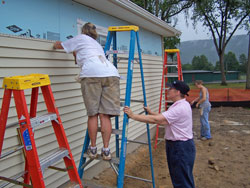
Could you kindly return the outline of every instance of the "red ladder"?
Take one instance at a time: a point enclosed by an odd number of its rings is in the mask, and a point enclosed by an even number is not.
[[[62,169],[68,172],[69,178],[72,184],[74,184],[78,187],[83,187],[81,183],[69,145],[66,136],[59,114],[50,85],[50,81],[48,75],[38,74],[29,74],[31,75],[8,77],[4,78],[3,85],[5,89],[2,103],[2,107],[0,117],[0,159],[8,155],[5,154],[1,154],[8,115],[12,93],[13,93],[17,113],[19,122],[22,141],[24,145],[23,147],[25,152],[25,171],[21,173],[24,178],[24,182],[17,181],[21,176],[15,179],[7,178],[1,176],[0,179],[16,184],[23,185],[24,187],[45,188],[45,184],[43,176],[44,170],[63,158],[66,168],[67,169]],[[59,148],[47,157],[40,159],[39,158],[34,138],[34,129],[39,126],[51,121],[58,142]],[[47,107],[48,114],[38,117],[36,117],[39,87],[40,87]],[[24,89],[32,88],[30,108],[30,114],[28,111],[24,90]],[[7,152],[7,154],[11,154],[14,152]],[[53,168],[56,169],[63,170],[55,167]],[[30,186],[30,177],[32,182]]]
[[[162,101],[163,95],[164,93],[164,111],[168,110],[167,109],[168,102],[167,95],[167,84],[169,80],[168,80],[169,78],[171,83],[172,82],[177,79],[183,81],[183,77],[181,64],[180,53],[179,49],[166,49],[164,55],[164,59],[162,75],[161,91],[160,95],[159,110],[158,112],[161,113],[162,105]],[[160,125],[157,124],[156,130],[155,143],[154,147],[155,149],[157,148],[158,140],[164,140],[158,138],[159,134],[159,129]],[[168,55],[172,55],[172,61],[170,62],[168,62]],[[174,55],[176,55],[177,61],[173,61]]]

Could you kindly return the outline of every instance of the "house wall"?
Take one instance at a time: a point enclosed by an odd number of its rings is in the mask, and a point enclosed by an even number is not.
[[[131,25],[131,23],[121,20],[88,7],[70,0],[21,0],[5,0],[0,5],[0,15],[1,19],[0,26],[0,33],[15,35],[31,36],[37,38],[52,40],[59,40],[63,41],[70,37],[77,35],[77,20],[82,20],[86,22],[91,22],[97,25],[106,28],[110,26],[127,25]],[[155,55],[162,56],[161,41],[161,36],[157,35],[140,27],[140,32],[141,48],[143,53],[151,55]],[[118,40],[118,49],[128,49],[129,46],[128,33],[119,33]],[[17,26],[20,30],[11,30],[13,26]]]
[[[3,78],[16,75],[25,75],[35,73],[48,74],[51,80],[51,86],[63,124],[77,167],[79,163],[81,153],[87,126],[87,119],[86,112],[81,93],[80,84],[75,82],[74,77],[79,71],[74,62],[72,54],[67,54],[61,50],[52,50],[53,42],[46,40],[5,35],[0,35],[0,83],[2,86]],[[143,54],[143,62],[145,85],[148,105],[155,111],[158,111],[160,89],[161,85],[162,63],[162,57],[158,56],[152,56]],[[58,147],[51,125],[49,123],[39,128],[35,131],[35,135],[36,145],[38,149],[39,157],[41,158],[47,155]],[[24,170],[24,161],[22,152],[17,152],[8,157],[0,160],[0,175],[8,177]],[[46,187],[54,188],[68,181],[68,174],[48,169],[44,173]],[[134,66],[134,72],[132,92],[132,99],[143,99],[141,85],[140,70],[137,62]],[[18,141],[16,129],[18,126],[6,130],[3,149],[3,153],[18,146]],[[134,139],[146,133],[145,124],[133,121],[130,121],[128,135],[128,139]],[[16,112],[13,99],[12,98],[7,124],[17,122]],[[38,109],[38,115],[47,114],[46,109],[41,92],[39,92]],[[118,64],[120,76],[126,76],[127,68],[127,61],[122,61]],[[131,108],[136,113],[142,112],[142,104],[135,103],[131,103]],[[121,80],[121,98],[125,99],[125,80]],[[97,145],[99,152],[102,145],[101,135],[98,133]],[[112,135],[110,147],[113,153],[115,150],[115,139]],[[30,91],[29,89],[25,91],[28,106],[30,103]],[[2,104],[2,99],[4,90],[0,88],[0,104]],[[121,110],[120,127],[122,126],[123,114]],[[60,167],[64,167],[63,162],[59,162],[56,166]]]

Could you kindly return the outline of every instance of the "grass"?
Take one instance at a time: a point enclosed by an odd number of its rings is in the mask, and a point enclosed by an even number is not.
[[[225,87],[223,84],[223,86],[219,83],[212,83],[210,84],[203,84],[206,88],[211,89],[219,89],[228,88],[232,88],[245,89],[246,85],[246,83],[228,83]],[[190,85],[190,89],[197,89],[194,84],[190,84],[189,87]]]

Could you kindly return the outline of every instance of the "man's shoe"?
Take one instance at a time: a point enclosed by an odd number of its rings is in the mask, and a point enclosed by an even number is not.
[[[108,161],[111,160],[111,158],[110,149],[106,150],[105,151],[102,147],[101,156],[104,158],[102,159]]]
[[[89,147],[87,151],[87,153],[89,157],[89,158],[94,159],[98,158],[97,157],[97,147],[93,148]]]

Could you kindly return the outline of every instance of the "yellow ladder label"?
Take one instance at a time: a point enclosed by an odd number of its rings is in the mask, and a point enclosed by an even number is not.
[[[181,51],[178,49],[165,49],[165,52],[171,53],[175,53]]]
[[[126,26],[112,26],[108,28],[108,31],[132,31],[130,30],[138,31],[139,29],[139,27],[134,25],[130,25]]]
[[[21,90],[38,87],[48,85],[50,85],[50,80],[48,75],[46,74],[31,74],[29,75],[19,76],[5,77],[3,81],[3,85],[2,87],[6,89],[10,89]]]

